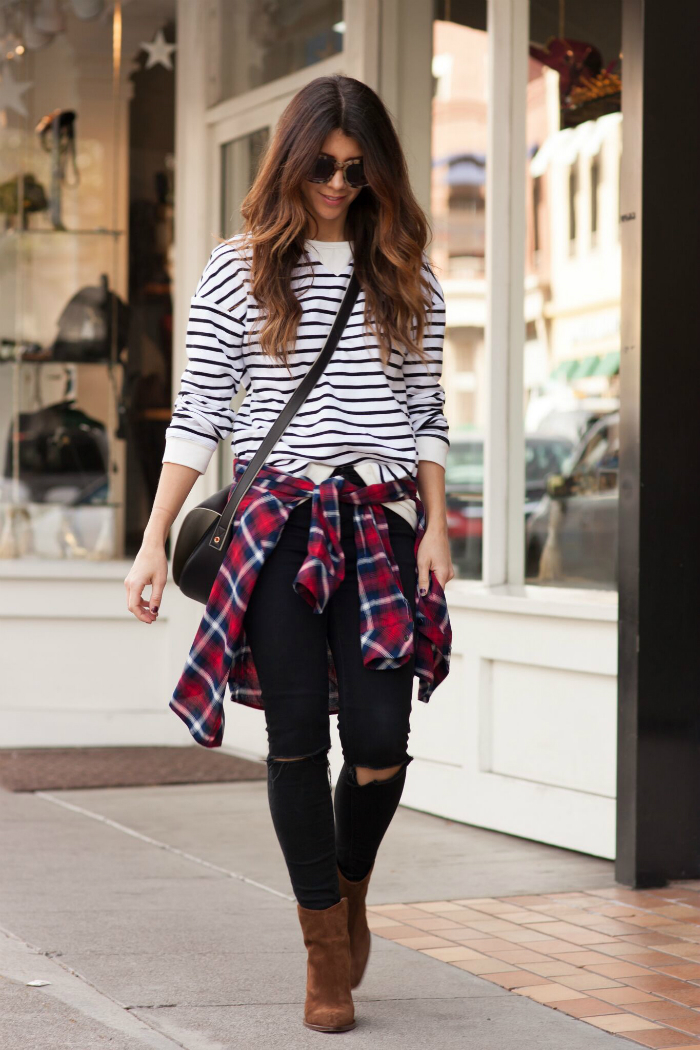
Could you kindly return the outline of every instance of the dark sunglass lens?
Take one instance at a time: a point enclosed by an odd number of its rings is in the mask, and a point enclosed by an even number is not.
[[[346,170],[346,175],[348,183],[354,187],[359,187],[367,184],[367,180],[364,171],[363,163],[359,161],[348,166]]]
[[[323,156],[319,156],[315,162],[310,177],[310,181],[322,183],[330,180],[333,176],[335,169],[333,161],[329,157]]]

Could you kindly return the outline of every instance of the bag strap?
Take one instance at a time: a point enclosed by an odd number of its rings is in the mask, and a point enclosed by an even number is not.
[[[220,517],[209,543],[210,547],[220,550],[225,548],[225,540],[237,509],[263,465],[270,452],[322,374],[332,355],[349,318],[360,290],[359,282],[354,269],[333,324],[322,348],[306,374],[292,394],[289,400],[268,432],[240,478]]]

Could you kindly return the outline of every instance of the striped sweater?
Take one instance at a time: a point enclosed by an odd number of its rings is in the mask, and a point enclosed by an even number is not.
[[[251,250],[241,234],[212,250],[191,300],[187,330],[188,358],[168,428],[163,462],[181,463],[204,473],[219,441],[231,437],[236,457],[250,458],[322,347],[352,272],[352,257],[341,274],[331,272],[316,242],[309,242],[310,264],[302,257],[292,273],[292,286],[303,308],[288,368],[260,352],[257,336],[259,309],[250,291]],[[393,347],[387,366],[382,366],[377,340],[363,328],[364,293],[361,289],[350,319],[326,370],[266,460],[280,470],[321,481],[340,465],[354,462],[367,483],[390,481],[408,473],[415,477],[419,460],[426,459],[445,465],[449,441],[441,378],[445,309],[441,287],[424,254],[424,271],[432,290],[432,304],[426,320],[424,347],[430,359],[427,365],[414,354],[405,356]],[[411,500],[391,505],[415,524],[415,506]],[[229,403],[242,386],[247,394],[235,414]]]

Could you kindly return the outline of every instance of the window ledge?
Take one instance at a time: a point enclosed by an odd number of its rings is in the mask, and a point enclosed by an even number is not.
[[[120,559],[107,560],[59,559],[25,557],[13,559],[0,559],[0,579],[93,580],[124,580],[130,569],[133,561]]]
[[[489,587],[479,581],[453,580],[447,585],[446,594],[450,607],[518,614],[616,622],[618,617],[618,597],[615,591],[588,590],[569,588],[530,586],[517,587],[508,585]],[[11,580],[35,579],[56,580],[123,581],[132,566],[132,561],[124,559],[86,561],[79,559],[20,558],[16,559],[0,559],[0,579]]]
[[[452,580],[447,584],[446,595],[449,607],[538,616],[616,622],[618,618],[618,596],[616,591],[534,586],[530,585],[520,586],[503,585],[495,587],[489,587],[478,581]]]

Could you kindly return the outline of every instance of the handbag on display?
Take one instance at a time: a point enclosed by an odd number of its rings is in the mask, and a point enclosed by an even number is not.
[[[72,400],[65,400],[33,411],[19,412],[17,417],[19,474],[26,492],[25,498],[33,502],[58,502],[76,505],[80,503],[100,502],[109,477],[108,437],[105,424],[85,413]],[[5,448],[4,479],[11,479],[13,475],[15,429],[9,425]]]
[[[105,362],[111,359],[113,335],[116,336],[116,358],[128,344],[128,333],[130,310],[127,304],[113,291],[109,289],[107,274],[101,274],[100,285],[82,287],[70,300],[64,308],[58,320],[58,332],[50,350],[51,358],[56,361],[73,362]]]
[[[238,507],[277,441],[320,377],[332,355],[349,318],[359,292],[359,282],[354,270],[335,319],[321,350],[267,434],[238,481],[220,490],[191,510],[185,517],[178,533],[172,560],[173,581],[186,596],[206,604],[231,539],[233,518]]]

